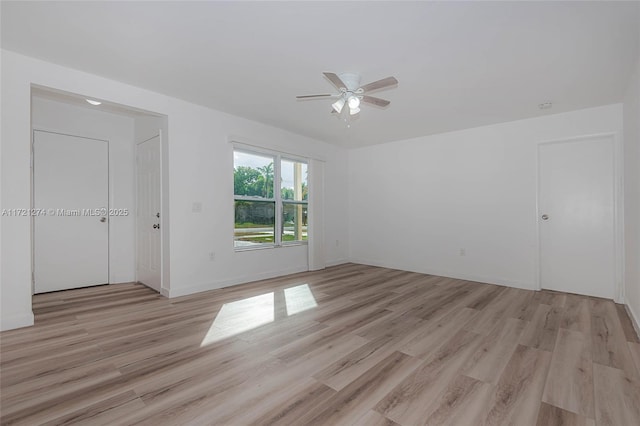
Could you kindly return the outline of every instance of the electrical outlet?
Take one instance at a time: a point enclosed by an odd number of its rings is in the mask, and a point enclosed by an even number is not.
[[[210,251],[209,256],[210,261],[215,261],[215,252],[211,252]]]
[[[460,256],[466,256],[466,249],[464,248],[460,248],[459,253]]]

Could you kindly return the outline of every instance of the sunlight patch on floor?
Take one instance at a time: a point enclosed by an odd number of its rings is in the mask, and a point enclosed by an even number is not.
[[[274,314],[275,310],[274,301],[274,293],[272,292],[225,304],[221,308],[200,346],[202,347],[261,326],[274,321]]]
[[[307,283],[301,285],[285,289],[284,291],[287,315],[292,315],[317,307],[317,303]]]
[[[278,290],[278,306],[276,306],[276,294],[272,292],[224,304],[217,315],[200,345],[202,347],[265,325],[274,321],[278,311],[281,318],[283,314],[282,307],[282,290]],[[317,307],[317,303],[307,283],[284,289],[284,303],[286,310],[286,315],[290,316]]]

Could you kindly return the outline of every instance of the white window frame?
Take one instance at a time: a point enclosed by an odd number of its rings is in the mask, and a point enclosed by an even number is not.
[[[274,243],[260,243],[250,246],[235,246],[235,234],[233,241],[235,252],[294,246],[304,245],[308,245],[308,241],[301,240],[286,242],[282,242],[283,220],[282,216],[284,204],[281,195],[281,174],[282,160],[303,163],[307,165],[307,171],[309,166],[309,159],[275,151],[251,147],[249,148],[234,145],[233,149],[233,153],[240,152],[251,155],[272,157],[274,165],[274,186],[273,190],[274,198],[266,198],[251,196],[243,196],[235,194],[235,187],[233,190],[234,214],[234,230],[235,228],[235,201],[274,202],[275,204]],[[286,200],[286,204],[297,204],[306,205],[309,209],[309,198],[305,201]],[[235,160],[232,163],[232,170],[235,170]],[[307,174],[307,185],[310,186],[309,177]]]

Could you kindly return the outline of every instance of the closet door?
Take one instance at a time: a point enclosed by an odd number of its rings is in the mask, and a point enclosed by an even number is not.
[[[108,259],[109,238],[108,193],[108,141],[92,139],[42,131],[34,131],[33,150],[33,185],[34,207],[39,214],[34,217],[34,285],[36,293],[40,293],[103,284],[109,281]]]

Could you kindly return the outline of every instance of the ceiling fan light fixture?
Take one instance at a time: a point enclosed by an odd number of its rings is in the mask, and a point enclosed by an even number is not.
[[[358,109],[358,108],[360,104],[360,99],[357,97],[353,95],[350,95],[348,99],[348,104],[351,110],[352,109]]]
[[[322,72],[326,79],[337,89],[338,93],[332,94],[320,94],[296,96],[297,99],[308,99],[331,98],[338,98],[332,105],[331,113],[347,121],[349,117],[357,115],[360,111],[361,104],[368,105],[374,105],[381,108],[387,107],[390,103],[390,101],[369,95],[368,92],[389,88],[398,84],[398,80],[394,77],[389,77],[361,86],[359,75],[352,73],[343,73],[339,75],[328,72]],[[344,109],[345,105],[347,105],[348,109]]]
[[[332,108],[339,114],[340,114],[345,104],[345,101],[342,97],[332,104]]]

